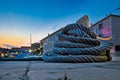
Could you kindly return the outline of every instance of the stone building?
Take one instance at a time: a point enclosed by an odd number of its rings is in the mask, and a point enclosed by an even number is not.
[[[111,52],[114,53],[116,53],[120,51],[120,29],[119,31],[120,27],[120,15],[118,15],[110,14],[110,15],[97,22],[91,26],[92,30],[94,31],[98,38],[98,39],[111,41],[112,42],[114,43],[114,46]]]
[[[51,34],[50,34],[46,37],[41,40],[40,41],[40,47],[43,51],[41,52],[44,53],[52,50],[54,46],[54,43],[58,41],[57,34],[61,32],[62,30],[62,28],[60,29],[55,32]]]

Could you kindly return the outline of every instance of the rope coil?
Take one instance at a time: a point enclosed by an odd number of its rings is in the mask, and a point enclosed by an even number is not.
[[[113,43],[101,43],[97,38],[96,40],[96,36],[93,31],[89,30],[91,29],[86,27],[75,23],[76,24],[70,24],[66,26],[65,27],[62,31],[62,32],[57,35],[58,37],[58,42],[57,42],[53,45],[55,46],[51,52],[49,52],[43,53],[42,57],[44,61],[51,62],[64,62],[68,63],[69,62],[74,63],[91,62],[102,62],[109,61],[111,60],[110,51],[111,47],[112,49]]]

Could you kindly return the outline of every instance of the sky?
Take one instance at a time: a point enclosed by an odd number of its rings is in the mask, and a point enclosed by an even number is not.
[[[63,27],[68,24],[74,23],[80,18],[85,15],[88,15],[89,19],[89,22],[93,24],[102,19],[111,13],[114,14],[120,15],[120,10],[116,10],[120,8],[120,0],[0,0],[0,47],[9,48],[13,47],[28,46],[30,45],[30,33],[32,37],[32,43],[38,42],[49,34],[50,34],[59,29]]]

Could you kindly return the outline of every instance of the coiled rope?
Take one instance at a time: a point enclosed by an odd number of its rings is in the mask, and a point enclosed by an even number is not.
[[[54,50],[50,52],[43,53],[42,57],[44,61],[51,62],[59,62],[74,63],[91,62],[101,62],[110,61],[112,59],[110,53],[110,49],[112,48],[113,44],[111,43],[101,43],[97,38],[96,40],[96,36],[92,30],[91,32],[91,29],[86,27],[79,24],[75,24],[77,23],[73,24],[70,24],[66,26],[64,27],[66,28],[63,28],[62,32],[58,34],[58,43],[57,41],[54,45],[56,46],[52,49]]]

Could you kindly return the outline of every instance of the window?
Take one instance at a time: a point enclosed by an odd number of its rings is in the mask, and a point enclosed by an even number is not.
[[[116,45],[115,48],[116,51],[120,51],[120,45]]]
[[[102,29],[103,28],[103,24],[101,24],[103,23],[99,24],[99,29]]]
[[[98,25],[98,33],[97,31],[98,35],[98,36],[102,37],[104,35],[102,34],[103,24],[102,23]]]

